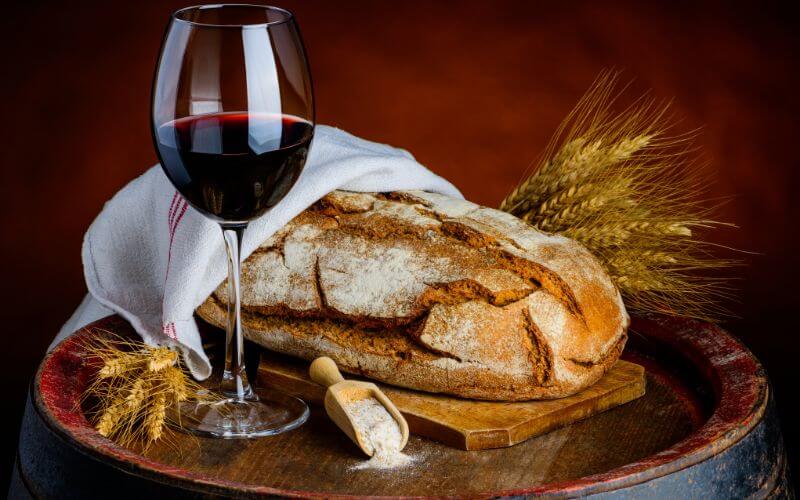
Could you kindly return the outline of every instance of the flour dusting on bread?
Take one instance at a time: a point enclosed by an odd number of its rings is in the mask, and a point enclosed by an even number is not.
[[[243,269],[243,324],[247,336],[265,347],[308,359],[321,355],[331,356],[343,370],[401,386],[479,399],[510,400],[563,397],[592,384],[615,363],[624,345],[629,321],[619,293],[598,261],[578,243],[562,237],[540,233],[512,215],[446,196],[416,191],[379,194],[334,191],[294,219],[246,260]],[[199,316],[216,325],[225,324],[224,284],[198,309]]]

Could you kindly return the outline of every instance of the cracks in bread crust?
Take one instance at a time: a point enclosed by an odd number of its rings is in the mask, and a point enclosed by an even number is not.
[[[400,238],[425,239],[427,232],[433,232],[449,240],[449,244],[456,244],[482,251],[507,270],[530,282],[533,287],[543,288],[560,300],[574,313],[583,320],[583,315],[576,299],[569,286],[555,273],[543,266],[531,261],[514,255],[500,247],[496,237],[479,231],[455,220],[442,217],[426,207],[424,215],[429,216],[439,222],[439,227],[423,227],[401,223],[387,216],[380,215],[348,221],[344,217],[349,214],[363,214],[370,210],[350,211],[340,211],[341,205],[331,201],[331,197],[325,197],[319,207],[328,216],[336,218],[338,222],[337,231],[344,232],[353,236],[375,239]],[[474,281],[466,287],[468,280],[458,280],[454,282],[435,284],[429,284],[430,288],[423,293],[418,302],[422,309],[418,314],[424,314],[431,303],[439,302],[430,298],[443,295],[437,292],[445,291],[450,300],[460,301],[467,300],[488,300],[496,305],[504,305],[511,301],[520,300],[530,293],[520,294],[514,298],[499,304],[493,301],[484,287]],[[377,200],[384,199],[401,202],[417,209],[423,203],[402,193],[376,195]],[[518,249],[523,250],[517,243],[505,237],[503,241]],[[481,288],[481,292],[475,293]]]
[[[259,247],[255,249],[251,255],[257,255],[271,252],[275,252],[280,256],[282,265],[286,268],[286,259],[284,249],[288,231],[282,231],[275,234],[271,239],[271,244],[259,246]]]
[[[418,284],[423,287],[408,304],[403,315],[372,316],[339,310],[329,299],[324,277],[336,273],[348,274],[355,283],[360,279],[351,265],[338,269],[327,260],[323,271],[320,252],[313,256],[313,271],[305,278],[316,301],[316,307],[301,310],[280,302],[247,305],[243,311],[247,323],[263,328],[278,329],[292,335],[296,342],[305,337],[314,338],[358,352],[373,352],[390,357],[399,367],[410,362],[430,364],[437,360],[456,364],[460,374],[468,372],[479,378],[450,377],[452,370],[444,363],[436,376],[443,379],[433,389],[425,380],[414,382],[413,375],[374,371],[357,358],[338,359],[344,369],[403,386],[484,399],[519,399],[559,397],[579,390],[556,377],[553,351],[526,307],[519,308],[521,353],[525,349],[530,370],[522,379],[510,372],[506,374],[467,360],[456,353],[433,347],[420,340],[433,306],[454,306],[474,302],[501,309],[511,308],[537,290],[542,290],[563,304],[584,325],[588,324],[572,289],[555,271],[522,256],[527,252],[521,244],[490,225],[492,219],[478,212],[486,209],[472,205],[453,217],[435,211],[439,205],[406,192],[372,194],[335,192],[312,205],[256,251],[254,255],[275,252],[287,268],[286,244],[292,233],[305,224],[321,230],[320,237],[310,240],[312,253],[339,240],[363,246],[381,241],[393,241],[389,246],[415,248],[431,262],[456,255],[466,270],[467,276],[443,280],[422,279]],[[581,377],[595,380],[612,365],[624,345],[624,333],[616,343],[593,362],[563,357]],[[484,270],[515,276],[519,284],[498,285],[494,275],[482,279],[468,274]],[[283,344],[272,348],[304,357],[311,354]],[[227,295],[215,293],[212,300],[221,308]],[[335,229],[334,238],[327,241],[324,235]],[[485,279],[495,283],[494,289],[486,284]],[[311,355],[329,354],[315,351]]]
[[[551,384],[552,372],[552,361],[553,355],[552,351],[545,341],[541,333],[531,317],[528,309],[522,310],[523,320],[523,324],[530,343],[529,352],[529,358],[532,365],[538,368],[533,370],[533,375],[536,385],[544,386]]]
[[[293,318],[291,322],[286,322],[282,317],[275,315],[266,315],[257,310],[242,310],[243,325],[261,325],[260,330],[265,331],[279,327],[293,336],[298,338],[316,335],[345,348],[356,348],[364,352],[379,352],[402,362],[408,361],[413,357],[420,357],[431,361],[436,359],[445,358],[460,361],[457,357],[432,349],[416,340],[416,335],[406,333],[420,330],[422,324],[418,322],[407,327],[383,328],[373,328],[341,321],[327,317],[303,317]],[[221,312],[225,310],[227,303],[212,295],[204,305],[213,306]],[[200,314],[213,323],[222,324],[209,317],[207,309]],[[359,374],[363,373],[363,369],[358,362]]]
[[[320,277],[320,269],[319,258],[318,255],[314,262],[313,281],[315,289],[317,301],[320,312],[323,312],[330,309],[327,302],[326,295],[324,289],[321,284]]]
[[[428,287],[417,299],[418,306],[427,312],[433,304],[445,304],[452,305],[474,300],[480,300],[495,306],[501,307],[522,300],[533,292],[535,288],[505,290],[494,292],[472,279],[466,278],[448,282],[425,283]]]
[[[351,235],[375,239],[385,239],[391,237],[400,238],[407,237],[424,239],[431,231],[448,239],[450,243],[455,243],[474,249],[485,251],[508,270],[527,280],[535,287],[543,287],[563,302],[577,315],[583,317],[580,308],[569,286],[555,273],[543,266],[529,260],[515,256],[500,247],[496,237],[479,231],[455,220],[442,217],[429,209],[423,214],[439,222],[439,227],[422,227],[401,223],[387,216],[379,215],[353,221],[342,220],[343,216],[354,213],[362,214],[367,211],[351,212],[335,212],[337,205],[329,202],[322,205],[324,213],[337,219],[339,223],[337,230]],[[387,195],[377,196],[379,200],[383,197],[417,207],[422,203],[395,193],[391,197]],[[525,250],[511,239],[504,238],[503,242],[511,245],[521,251]]]
[[[571,363],[586,369],[590,369],[594,367],[608,362],[609,359],[617,359],[622,352],[627,341],[627,333],[624,333],[605,354],[601,359],[596,362],[581,360],[571,357],[564,357],[565,360]]]

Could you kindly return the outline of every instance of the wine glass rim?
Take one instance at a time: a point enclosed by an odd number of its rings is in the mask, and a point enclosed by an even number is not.
[[[241,3],[222,3],[218,4],[209,4],[188,6],[177,10],[172,13],[172,20],[194,26],[202,27],[225,28],[260,28],[275,25],[283,24],[290,21],[294,18],[293,14],[288,10],[278,7],[266,5],[262,5]],[[188,20],[180,17],[181,14],[193,10],[207,10],[223,8],[224,7],[242,7],[260,9],[266,11],[270,11],[277,12],[283,15],[282,19],[257,23],[234,23],[226,24],[206,23]]]

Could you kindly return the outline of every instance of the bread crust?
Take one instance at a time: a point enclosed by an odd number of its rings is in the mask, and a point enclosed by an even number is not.
[[[243,322],[245,336],[267,348],[309,360],[320,355],[331,356],[343,370],[395,385],[470,398],[493,400],[526,400],[569,396],[595,382],[615,363],[624,347],[629,320],[618,291],[597,260],[578,243],[562,237],[541,233],[509,214],[445,196],[416,191],[378,194],[335,191],[298,216],[244,261],[242,274]],[[227,320],[224,283],[197,310],[200,317],[219,327]]]

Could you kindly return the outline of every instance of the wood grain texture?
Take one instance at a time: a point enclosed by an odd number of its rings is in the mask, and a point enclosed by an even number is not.
[[[598,383],[575,395],[563,399],[512,403],[477,401],[427,393],[380,384],[376,384],[396,405],[408,422],[410,432],[464,450],[481,450],[511,446],[633,400],[645,394],[645,378],[644,367],[621,360]],[[308,362],[270,352],[264,354],[259,368],[258,385],[274,388],[297,396],[312,403],[322,404],[325,398],[325,388],[311,380],[308,374]]]
[[[314,408],[307,424],[283,435],[248,441],[226,441],[173,433],[146,452],[123,448],[97,434],[80,407],[80,395],[97,368],[86,362],[83,341],[101,328],[122,335],[134,335],[130,326],[119,317],[109,317],[65,341],[43,361],[33,385],[21,435],[19,473],[37,498],[62,498],[65,491],[78,498],[90,498],[111,488],[119,498],[194,498],[221,495],[241,498],[268,495],[310,498],[368,496],[461,496],[465,497],[542,496],[574,497],[595,494],[618,497],[719,498],[764,497],[786,484],[785,452],[775,420],[766,378],[758,361],[739,343],[719,328],[688,320],[636,318],[626,358],[646,367],[648,391],[642,398],[508,448],[473,451],[459,450],[413,435],[404,451],[417,459],[413,466],[394,470],[353,470],[365,458],[358,449],[319,408]]]

